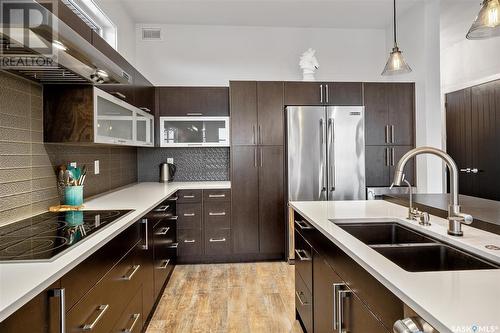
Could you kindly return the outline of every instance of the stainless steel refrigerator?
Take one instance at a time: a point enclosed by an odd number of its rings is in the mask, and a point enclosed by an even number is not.
[[[347,200],[366,200],[365,167],[364,107],[354,106],[331,106],[327,107],[315,106],[305,106],[297,107],[287,107],[287,133],[288,201]]]

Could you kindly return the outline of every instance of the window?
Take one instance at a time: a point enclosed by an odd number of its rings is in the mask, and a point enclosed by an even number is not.
[[[93,0],[61,0],[94,31],[109,43],[113,48],[117,49],[117,29],[115,25],[104,12],[97,5]]]

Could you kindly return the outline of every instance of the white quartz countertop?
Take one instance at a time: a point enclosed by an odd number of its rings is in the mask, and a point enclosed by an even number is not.
[[[220,182],[211,181],[207,182],[188,182],[158,183],[138,183],[94,198],[84,203],[85,210],[104,210],[131,209],[135,210],[105,227],[70,249],[65,253],[51,262],[36,262],[4,263],[0,264],[0,321],[2,321],[85,259],[164,200],[180,189],[227,189],[231,187],[230,182]]]
[[[345,222],[395,221],[453,245],[457,246],[495,262],[500,263],[500,251],[488,250],[483,246],[488,245],[500,246],[500,236],[463,225],[464,237],[452,237],[447,235],[447,220],[431,215],[431,227],[420,227],[417,222],[406,220],[407,208],[384,201],[335,201],[333,202],[292,202],[291,206],[333,242],[429,323],[442,333],[449,332],[500,332],[500,270],[451,271],[435,272],[407,272],[330,221]]]

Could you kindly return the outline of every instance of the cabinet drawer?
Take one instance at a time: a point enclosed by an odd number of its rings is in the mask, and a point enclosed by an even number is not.
[[[226,228],[230,228],[231,214],[231,206],[230,202],[209,202],[204,205],[204,229],[207,230]]]
[[[203,200],[204,202],[219,201],[230,201],[231,199],[231,190],[229,189],[220,189],[218,190],[203,190]]]
[[[205,230],[205,255],[225,255],[231,253],[231,244],[230,237],[231,229],[214,229],[210,230]]]
[[[305,240],[299,232],[295,231],[295,271],[303,280],[309,290],[313,290],[312,285],[312,247]]]
[[[310,291],[306,286],[304,282],[301,277],[296,274],[295,281],[295,304],[297,312],[306,330],[306,332],[311,333],[313,332],[313,314],[312,299],[312,295]]]
[[[112,240],[92,255],[61,278],[61,285],[66,291],[66,308],[70,309],[118,262],[127,252],[133,248],[140,238],[140,223],[135,223]]]
[[[125,332],[130,333],[141,333],[144,322],[144,313],[142,307],[142,303],[143,289],[139,288],[135,295],[121,315],[115,325],[111,332],[112,333],[121,333]]]
[[[85,329],[94,332],[109,332],[120,315],[124,311],[125,307],[139,288],[141,284],[139,277],[141,276],[140,266],[134,264],[134,259],[135,251],[132,250],[93,288],[71,309],[67,315],[67,332],[80,332]]]
[[[202,201],[202,190],[181,190],[179,191],[178,192],[178,199],[177,203],[198,203]]]
[[[178,243],[179,241],[178,250],[178,256],[196,256],[202,254],[202,246],[201,242],[202,238],[200,229],[179,229],[178,232]]]
[[[179,229],[201,229],[202,214],[201,203],[197,203],[193,204],[177,204],[177,212],[178,216],[177,225]]]

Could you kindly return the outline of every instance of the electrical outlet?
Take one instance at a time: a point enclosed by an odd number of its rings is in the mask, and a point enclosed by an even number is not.
[[[174,159],[172,158],[167,158],[167,163],[169,163],[173,164],[174,163]]]
[[[94,163],[94,174],[97,175],[100,173],[100,165],[99,160],[95,160]]]
[[[78,167],[77,166],[77,162],[70,162],[70,164],[69,165],[74,168]]]

